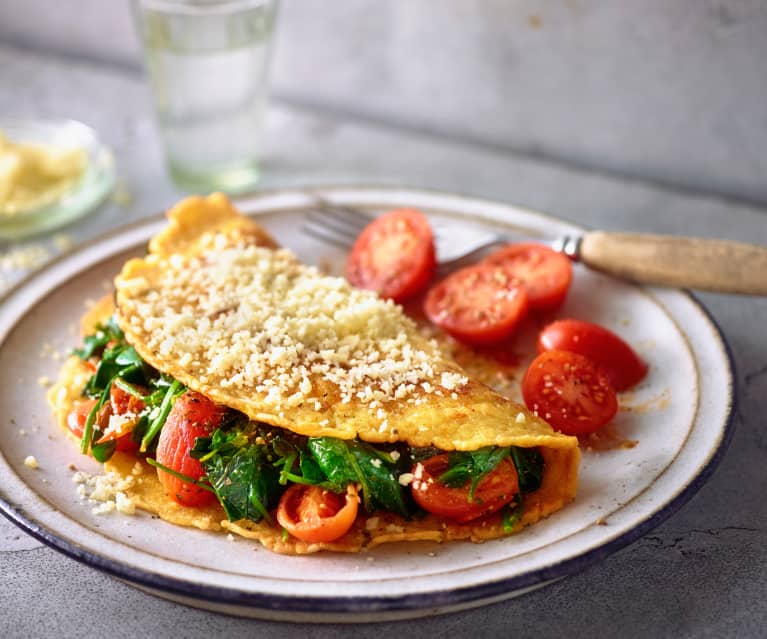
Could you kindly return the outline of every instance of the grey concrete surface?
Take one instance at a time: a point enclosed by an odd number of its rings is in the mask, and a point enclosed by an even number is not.
[[[0,637],[213,637],[374,637],[394,634],[434,637],[562,637],[761,637],[767,624],[767,501],[767,441],[763,417],[767,410],[767,300],[703,295],[702,299],[726,335],[736,360],[739,395],[735,438],[717,473],[689,504],[644,538],[583,572],[523,597],[475,610],[433,618],[370,626],[290,625],[232,618],[182,607],[145,594],[21,537],[6,525],[0,526]],[[484,147],[455,143],[275,103],[269,113],[266,137],[264,186],[335,182],[382,182],[459,191],[535,207],[590,226],[697,234],[767,243],[767,218],[764,210],[711,197],[695,197],[672,190],[570,169]],[[83,239],[113,225],[150,214],[172,203],[180,194],[164,174],[147,91],[139,73],[86,63],[75,64],[0,46],[0,86],[15,89],[0,92],[0,112],[71,116],[92,124],[115,149],[121,177],[133,199],[128,203],[109,202],[90,218],[63,231],[75,239]]]
[[[604,3],[599,0],[443,0],[344,0],[282,0],[274,73],[275,93],[284,99],[338,113],[493,146],[575,166],[767,203],[767,130],[764,117],[767,92],[763,69],[767,48],[767,2],[763,0],[648,0]],[[0,41],[137,67],[140,55],[131,26],[128,0],[105,2],[97,0],[3,0],[0,4]]]

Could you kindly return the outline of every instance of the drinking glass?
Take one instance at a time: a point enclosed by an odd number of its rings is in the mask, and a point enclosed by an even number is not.
[[[171,176],[179,185],[194,191],[222,190],[230,193],[243,192],[259,180],[259,144],[268,89],[269,63],[277,0],[133,0],[134,17],[144,48],[146,64],[152,87],[167,162]]]

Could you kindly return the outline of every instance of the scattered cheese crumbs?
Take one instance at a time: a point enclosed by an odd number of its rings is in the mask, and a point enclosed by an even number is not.
[[[515,421],[517,422],[515,423],[525,423],[526,421],[526,417],[524,413],[520,412],[519,412],[516,417]]]
[[[373,458],[370,463],[376,468],[380,468],[382,465],[382,460],[378,458]]]
[[[391,400],[421,399],[424,394],[443,394],[469,382],[461,373],[436,371],[433,363],[441,358],[441,351],[434,340],[414,348],[411,337],[419,332],[414,323],[404,315],[400,307],[368,291],[356,290],[345,279],[321,275],[317,268],[302,265],[291,251],[270,249],[245,243],[235,235],[209,234],[201,239],[202,256],[173,255],[163,260],[160,275],[152,285],[141,277],[117,281],[125,317],[130,318],[132,332],[161,357],[175,359],[199,380],[215,379],[222,388],[262,394],[266,403],[279,410],[316,399],[314,386],[318,378],[337,387],[342,405],[357,400],[373,408]],[[389,428],[384,418],[380,432]]]
[[[0,254],[0,271],[21,271],[32,270],[40,266],[51,257],[51,253],[46,247],[41,244],[29,244],[12,248]]]
[[[235,540],[235,536],[234,538],[233,534],[229,533],[227,536],[227,540],[230,542],[234,542]]]
[[[59,361],[63,359],[62,353],[57,350],[55,346],[48,342],[46,342],[41,346],[40,356],[41,358],[46,357],[51,357],[55,361]]]
[[[132,468],[131,472],[133,476],[138,476],[142,474],[144,469],[142,465],[139,461],[137,461]]]
[[[134,201],[134,196],[124,181],[118,181],[111,195],[111,201],[118,206],[123,207],[130,206]]]
[[[399,460],[401,456],[399,452],[395,450],[390,453],[391,460],[395,462]]]
[[[119,436],[125,434],[127,424],[132,424],[138,420],[139,416],[133,412],[128,412],[121,414],[110,414],[107,427],[104,431],[103,436],[105,440],[109,438],[113,435]]]
[[[441,386],[448,390],[453,390],[466,384],[467,378],[457,373],[444,372],[441,376]]]
[[[366,530],[370,531],[376,529],[378,526],[380,521],[378,517],[371,517],[369,518],[368,518],[365,524]]]
[[[25,436],[27,435],[27,431],[24,429],[19,429],[18,433],[19,433],[20,436]]]
[[[52,242],[55,247],[61,251],[65,251],[71,248],[74,244],[72,239],[69,235],[63,234],[57,234],[52,238]]]
[[[92,510],[93,514],[101,515],[106,514],[110,514],[116,510],[116,506],[115,502],[111,501],[101,502],[98,506],[93,507]]]
[[[25,457],[24,462],[23,462],[25,466],[31,469],[39,469],[39,464],[35,456],[31,455]]]
[[[398,481],[400,485],[404,486],[408,486],[413,480],[415,476],[411,473],[403,473],[399,475]]]
[[[134,476],[128,476],[124,478],[117,473],[109,472],[102,475],[94,475],[78,470],[72,477],[72,481],[77,484],[77,494],[83,500],[87,499],[90,503],[95,505],[91,510],[96,515],[108,514],[116,511],[122,514],[131,515],[135,514],[135,504],[127,495],[126,491],[134,485]]]
[[[118,491],[115,496],[115,503],[117,511],[122,514],[131,515],[135,514],[136,507],[133,501],[122,491]]]
[[[388,524],[385,528],[386,532],[391,533],[400,533],[404,532],[404,527],[400,525],[394,524]]]

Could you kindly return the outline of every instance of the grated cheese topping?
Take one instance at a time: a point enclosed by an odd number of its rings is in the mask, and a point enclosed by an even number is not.
[[[98,515],[108,514],[116,511],[122,514],[135,515],[136,507],[132,499],[128,496],[128,492],[134,484],[134,479],[132,475],[124,477],[114,472],[109,472],[102,475],[92,475],[83,471],[76,471],[72,477],[72,481],[77,485],[77,493],[81,500],[87,500],[94,505],[92,512]]]
[[[143,335],[147,347],[164,358],[172,358],[203,383],[213,379],[222,387],[246,392],[254,390],[264,395],[265,403],[279,410],[310,402],[317,408],[320,402],[314,385],[318,378],[337,386],[341,403],[358,400],[372,409],[388,401],[414,401],[425,393],[447,394],[469,382],[463,374],[434,369],[441,356],[437,342],[421,340],[419,348],[412,345],[410,336],[418,331],[414,323],[405,317],[400,307],[368,291],[356,290],[344,279],[322,275],[316,268],[301,264],[292,252],[256,246],[223,234],[208,234],[202,238],[201,254],[189,256],[176,253],[163,261],[159,280],[151,286],[145,277],[122,280],[118,286],[132,298],[129,320],[134,331]],[[388,428],[384,418],[380,428]]]

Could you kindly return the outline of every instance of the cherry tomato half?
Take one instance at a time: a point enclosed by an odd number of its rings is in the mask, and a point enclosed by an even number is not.
[[[340,538],[350,530],[357,516],[359,499],[356,486],[350,483],[344,496],[313,485],[292,484],[281,497],[277,512],[277,520],[292,536],[307,542],[330,542]]]
[[[128,413],[133,413],[138,414],[145,408],[145,404],[142,399],[124,390],[120,387],[113,383],[110,389],[110,403],[114,414],[122,415]],[[146,394],[147,389],[140,387],[136,387],[139,392]]]
[[[347,278],[355,287],[376,291],[383,297],[390,298],[396,302],[402,302],[418,293],[426,287],[433,276],[436,266],[436,261],[433,234],[427,219],[421,212],[409,209],[398,209],[385,214],[375,220],[362,231],[351,250],[347,263]]]
[[[497,511],[510,502],[519,492],[518,475],[513,462],[507,458],[503,460],[478,483],[471,501],[469,496],[470,482],[462,487],[452,488],[441,483],[438,479],[448,468],[449,455],[445,453],[429,458],[415,465],[412,471],[415,478],[411,484],[412,495],[419,506],[430,513],[461,523],[470,521]]]
[[[618,407],[616,394],[606,374],[592,361],[580,354],[557,350],[540,353],[529,366],[522,381],[522,392],[527,407],[549,423],[555,429],[569,435],[578,435],[593,432],[608,423],[616,413]]]
[[[504,270],[485,262],[457,270],[428,291],[424,304],[425,313],[432,322],[458,339],[473,344],[486,344],[496,342],[509,337],[528,312],[528,296],[524,287],[508,276]]]
[[[496,251],[488,256],[485,261],[491,264],[503,267],[509,276],[522,281],[527,289],[530,307],[535,310],[551,310],[560,306],[564,301],[572,279],[572,266],[568,257],[542,244],[527,243],[509,245]]]
[[[76,403],[67,418],[67,425],[70,431],[77,437],[81,439],[88,416],[98,400],[93,399],[87,399]],[[123,424],[123,429],[101,438],[98,443],[103,443],[112,439],[116,439],[116,450],[126,452],[136,452],[140,445],[132,440],[132,432],[135,422]],[[112,411],[111,404],[105,404],[96,416],[95,425],[103,431],[107,428]]]
[[[219,425],[227,409],[216,404],[206,397],[196,392],[189,391],[177,398],[160,433],[156,453],[156,462],[197,481],[204,475],[203,465],[188,455],[198,437],[206,437]],[[185,506],[202,506],[216,499],[212,493],[196,485],[178,478],[158,468],[158,477],[168,495],[178,503]]]
[[[647,373],[648,368],[631,347],[616,334],[601,326],[584,321],[569,319],[556,321],[546,326],[540,334],[538,340],[538,351],[563,350],[578,353],[587,357],[597,364],[607,375],[616,391],[623,391],[633,386],[643,379]]]

